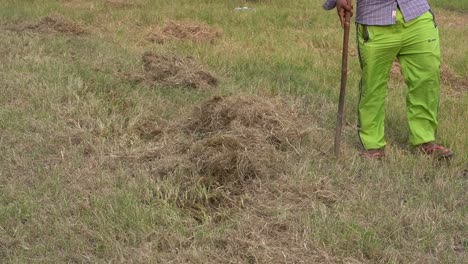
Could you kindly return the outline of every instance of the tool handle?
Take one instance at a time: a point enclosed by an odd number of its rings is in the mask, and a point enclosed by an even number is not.
[[[342,126],[344,107],[344,101],[346,88],[347,76],[348,52],[349,35],[350,27],[350,19],[351,15],[350,12],[345,12],[345,18],[344,31],[343,42],[342,61],[341,76],[341,80],[339,100],[338,109],[336,130],[335,137],[335,155],[338,159],[340,156],[340,146],[342,130]]]

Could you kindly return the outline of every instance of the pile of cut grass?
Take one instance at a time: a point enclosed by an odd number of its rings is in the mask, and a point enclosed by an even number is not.
[[[231,97],[215,97],[195,107],[190,116],[181,118],[165,128],[156,128],[151,131],[157,131],[156,142],[156,147],[146,150],[139,149],[137,153],[119,154],[119,158],[126,156],[133,160],[145,160],[149,158],[155,162],[154,169],[156,178],[161,180],[178,178],[178,182],[184,187],[179,191],[182,195],[174,197],[176,203],[181,207],[194,206],[224,206],[249,190],[254,190],[256,185],[276,178],[282,174],[287,174],[293,163],[293,157],[298,155],[298,149],[306,136],[307,132],[301,121],[302,117],[278,98],[264,99],[251,96],[233,96]],[[206,189],[210,194],[209,198],[200,195],[199,189]],[[144,130],[149,130],[145,125]]]
[[[148,40],[159,44],[163,44],[169,41],[179,40],[180,41],[188,41],[199,42],[201,43],[206,42],[212,44],[222,36],[222,30],[218,28],[211,27],[203,23],[193,22],[185,22],[169,21],[164,27],[156,29],[148,35]]]
[[[86,33],[85,29],[81,25],[68,19],[61,15],[49,15],[51,16],[46,16],[42,18],[36,23],[27,23],[14,25],[10,29],[14,31],[20,32],[24,32],[51,33],[58,33],[74,35],[82,35]]]
[[[145,72],[137,74],[136,80],[143,82],[149,85],[157,85],[169,87],[182,87],[196,89],[210,89],[218,86],[218,79],[203,66],[190,57],[183,58],[173,54],[164,54],[149,52],[145,52],[142,58]]]

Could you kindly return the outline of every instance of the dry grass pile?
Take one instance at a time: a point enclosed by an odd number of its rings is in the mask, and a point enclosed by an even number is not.
[[[40,19],[37,23],[31,24],[30,23],[17,25],[11,28],[11,30],[21,32],[25,31],[29,31],[41,33],[59,33],[75,35],[81,35],[85,33],[85,31],[82,26],[72,21],[71,21],[60,15],[50,15],[52,16],[47,16]]]
[[[148,157],[156,162],[154,170],[156,178],[160,181],[158,193],[166,198],[170,196],[180,205],[184,206],[196,204],[203,205],[219,205],[226,201],[233,201],[233,198],[255,188],[256,184],[276,177],[287,172],[290,163],[297,154],[302,140],[307,133],[303,126],[299,115],[282,101],[278,99],[264,99],[257,97],[243,96],[233,97],[215,97],[196,107],[190,115],[175,122],[162,131],[158,129],[157,143],[150,150],[127,155],[147,161]],[[176,180],[182,187],[176,194],[173,189],[165,191],[163,182],[168,180],[172,181]]]
[[[142,59],[144,66],[144,72],[139,80],[151,85],[156,84],[175,87],[186,87],[196,89],[208,89],[217,87],[218,83],[218,79],[213,74],[206,70],[205,70],[203,66],[190,57],[181,58],[174,55],[153,53],[148,52],[143,55]]]
[[[158,28],[149,34],[148,39],[149,40],[156,43],[162,44],[168,41],[177,40],[187,40],[197,42],[213,43],[222,36],[222,30],[217,28],[211,27],[207,25],[202,23],[192,22],[179,22],[171,21],[161,28]]]
[[[286,167],[284,155],[291,151],[296,151],[294,144],[299,144],[304,134],[297,121],[298,117],[293,111],[278,101],[263,100],[255,97],[234,97],[228,98],[216,97],[203,104],[195,110],[192,116],[185,126],[185,131],[190,134],[196,139],[196,143],[191,147],[190,160],[196,164],[200,173],[211,177],[215,184],[220,186],[233,185],[241,186],[253,179],[266,179],[282,173]]]

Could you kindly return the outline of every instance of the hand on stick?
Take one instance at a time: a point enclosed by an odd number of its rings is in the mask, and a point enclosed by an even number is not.
[[[336,3],[336,7],[339,18],[340,18],[341,25],[344,29],[345,17],[345,13],[348,12],[350,13],[350,16],[353,16],[353,10],[352,1],[350,0],[337,0]]]

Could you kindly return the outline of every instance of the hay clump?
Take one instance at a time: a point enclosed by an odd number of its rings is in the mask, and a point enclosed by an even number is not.
[[[231,194],[241,194],[245,188],[249,188],[249,184],[256,180],[264,180],[276,177],[282,170],[281,166],[284,162],[280,153],[275,150],[274,146],[267,144],[258,138],[250,138],[245,135],[226,134],[218,133],[198,142],[192,146],[189,157],[191,162],[195,165],[199,174],[204,176],[209,181],[203,183],[211,187],[227,189]]]
[[[219,132],[248,136],[252,139],[260,140],[259,137],[267,143],[281,150],[287,149],[293,147],[290,141],[296,141],[302,137],[300,125],[296,122],[300,116],[294,111],[286,106],[285,103],[279,100],[268,100],[257,97],[251,97],[239,96],[226,98],[220,97],[215,97],[207,101],[195,109],[190,120],[186,125],[185,130],[203,137],[204,136]]]
[[[60,15],[50,15],[52,16],[47,16],[40,19],[37,23],[31,24],[24,24],[15,26],[11,28],[11,30],[19,32],[29,31],[41,33],[59,33],[75,35],[80,35],[85,34],[85,30],[78,24],[72,21],[71,21]]]
[[[252,96],[231,96],[229,97],[214,97],[202,103],[189,112],[174,120],[163,122],[135,122],[132,129],[133,133],[141,138],[141,142],[130,151],[126,148],[121,153],[113,153],[109,156],[128,162],[127,166],[144,167],[150,170],[154,178],[152,180],[156,189],[153,193],[156,197],[169,201],[192,212],[204,214],[207,210],[222,207],[239,206],[242,196],[258,190],[263,184],[287,174],[300,158],[301,143],[309,135],[305,127],[305,118],[299,115],[293,108],[280,98],[263,98]],[[152,124],[157,128],[151,128]]]
[[[222,30],[218,28],[211,27],[203,23],[191,22],[180,22],[170,21],[163,28],[158,28],[152,32],[148,36],[148,40],[159,44],[163,44],[168,41],[177,40],[187,40],[195,42],[213,43],[222,36]]]
[[[208,89],[217,87],[218,83],[218,79],[211,73],[204,69],[202,65],[196,62],[193,58],[189,57],[182,58],[174,55],[153,53],[151,52],[147,52],[143,55],[142,59],[144,66],[143,81],[151,85],[156,84],[175,87],[186,87],[196,89]]]
[[[297,151],[295,145],[299,145],[304,134],[304,130],[298,121],[299,117],[280,100],[267,100],[255,97],[215,97],[195,109],[184,128],[186,132],[191,134],[197,141],[191,149],[190,160],[196,164],[199,173],[210,176],[216,186],[222,186],[243,187],[253,180],[273,178],[287,170],[286,160],[288,155]]]
[[[172,196],[178,205],[185,207],[202,204],[203,208],[210,205],[223,206],[230,204],[239,196],[250,190],[254,190],[261,182],[270,180],[286,173],[294,157],[298,157],[301,142],[307,133],[303,126],[304,122],[299,115],[279,99],[266,99],[249,96],[236,96],[232,97],[215,97],[196,107],[191,114],[174,122],[174,124],[161,133],[159,140],[158,155],[154,171],[157,178],[163,182],[167,181],[176,182],[179,186],[176,193],[173,189],[162,189],[157,192],[164,197]],[[164,187],[164,182],[159,184]]]

